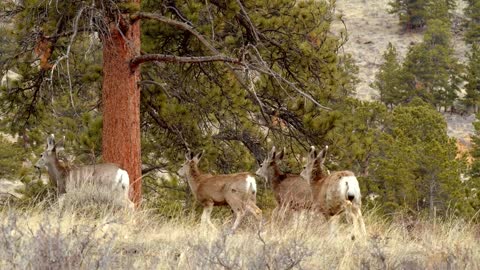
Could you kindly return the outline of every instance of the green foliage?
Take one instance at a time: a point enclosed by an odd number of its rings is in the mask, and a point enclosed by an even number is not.
[[[144,162],[151,165],[162,157],[172,162],[166,166],[172,170],[179,167],[187,147],[196,151],[203,149],[206,154],[200,165],[204,170],[222,173],[255,169],[255,161],[263,156],[256,156],[252,149],[258,146],[263,153],[268,147],[263,141],[266,127],[277,148],[287,146],[293,154],[303,153],[307,141],[320,144],[340,116],[338,112],[323,111],[287,86],[279,79],[251,71],[252,80],[239,72],[234,73],[222,64],[185,64],[181,65],[149,66],[143,69],[143,79],[159,83],[146,83],[141,95],[145,121],[156,124],[154,128],[149,127],[148,140],[155,140],[154,145],[147,142],[143,146]],[[287,1],[243,1],[243,5],[262,43],[250,57],[261,56],[263,61],[270,63],[272,70],[288,80],[293,81],[320,103],[326,105],[330,102],[341,103],[345,96],[353,93],[356,80],[353,75],[356,69],[350,57],[338,57],[336,51],[340,41],[329,33],[333,7],[322,1],[310,1],[295,3]],[[217,50],[226,53],[237,52],[240,47],[247,51],[245,44],[257,44],[256,38],[247,27],[244,16],[240,12],[239,2],[230,1],[223,3],[177,3],[178,13],[189,20],[204,37],[211,38]],[[170,26],[147,20],[142,26],[142,49],[146,52],[163,52],[180,55],[195,55],[210,54],[198,40]],[[159,1],[143,1],[142,9],[146,11],[158,10]],[[170,16],[179,15],[169,9],[161,11]],[[300,168],[298,160],[292,161],[292,168]],[[291,140],[291,136],[299,136],[299,142]],[[245,86],[253,91],[245,91]],[[231,24],[232,20],[240,23]]]
[[[433,104],[438,108],[444,107],[446,109],[452,106],[458,95],[461,79],[460,75],[462,68],[458,61],[454,56],[453,48],[450,41],[451,35],[449,24],[437,19],[428,20],[428,28],[424,35],[424,41],[420,44],[411,47],[406,57],[401,74],[401,78],[403,91],[402,101],[409,101],[413,97],[419,97],[426,102]]]
[[[425,25],[425,21],[427,0],[396,0],[388,3],[392,8],[388,11],[393,14],[398,14],[400,22],[400,24],[404,25],[407,29],[421,28]]]
[[[472,138],[472,148],[470,152],[473,159],[473,161],[470,168],[468,177],[469,179],[465,181],[465,188],[467,196],[466,197],[466,201],[475,209],[479,209],[480,205],[480,122],[476,120],[473,124],[475,129],[475,134]],[[476,118],[479,119],[480,115],[477,114]]]
[[[11,179],[15,177],[18,177],[22,167],[22,161],[26,159],[29,153],[23,149],[19,144],[8,141],[3,137],[4,135],[0,133],[0,178],[7,179]]]
[[[400,22],[400,24],[404,25],[406,29],[411,29],[422,28],[426,25],[428,20],[434,18],[438,19],[442,19],[449,16],[449,11],[454,9],[456,5],[455,0],[392,0],[389,4],[391,8],[389,12],[393,14],[398,14]]]
[[[466,82],[465,89],[466,93],[463,99],[463,103],[468,107],[473,107],[473,112],[478,112],[478,107],[480,103],[480,45],[474,44],[472,46],[471,52],[467,55],[468,61],[466,68],[465,80]]]
[[[396,106],[385,125],[385,131],[380,137],[378,147],[374,153],[371,181],[376,185],[375,192],[380,192],[380,199],[387,207],[386,211],[390,212],[402,207],[416,211],[428,210],[431,214],[435,211],[441,214],[451,213],[468,216],[474,214],[474,209],[466,204],[462,199],[465,195],[463,185],[460,179],[460,175],[465,169],[462,161],[456,159],[456,149],[455,140],[449,138],[446,134],[446,124],[441,114],[437,112],[428,104],[422,104],[417,101],[415,105]]]
[[[409,103],[414,97],[418,97],[440,109],[452,107],[458,96],[462,82],[461,73],[463,68],[455,57],[453,47],[451,43],[452,35],[450,27],[451,23],[449,11],[453,6],[447,1],[433,2],[426,1],[422,4],[428,11],[422,19],[427,26],[422,43],[411,46],[401,67],[397,60],[398,56],[394,47],[390,44],[384,55],[384,63],[381,67],[372,86],[380,91],[380,100],[391,107],[395,105]],[[417,5],[422,1],[408,2]]]
[[[372,87],[378,90],[380,95],[380,101],[381,101],[388,106],[392,107],[392,106],[397,104],[405,98],[406,94],[401,92],[406,89],[402,89],[401,66],[398,60],[398,54],[396,48],[390,43],[389,43],[386,51],[383,55],[384,62],[381,66],[376,76],[375,81],[372,85]]]
[[[468,3],[465,9],[465,15],[466,15],[468,19],[467,24],[467,29],[465,34],[465,38],[468,43],[473,44],[479,44],[480,42],[480,0],[466,0],[467,4]]]

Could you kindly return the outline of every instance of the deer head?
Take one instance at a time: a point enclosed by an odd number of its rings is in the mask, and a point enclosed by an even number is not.
[[[263,177],[268,181],[268,179],[272,179],[278,171],[277,163],[283,159],[284,155],[284,151],[283,148],[278,154],[276,151],[275,146],[273,146],[272,149],[265,160],[262,163],[260,168],[256,171],[256,175]]]
[[[319,152],[316,150],[314,146],[311,146],[311,150],[307,158],[307,162],[305,166],[300,175],[306,180],[308,181],[312,181],[313,180],[319,176],[324,176],[328,175],[325,170],[324,167],[324,162],[326,157],[327,149],[328,151],[328,146],[327,146]]]
[[[198,163],[200,160],[203,154],[203,151],[195,155],[191,152],[190,151],[186,154],[185,155],[186,161],[182,164],[181,168],[177,171],[177,174],[182,177],[186,177],[189,176],[190,172],[191,172],[192,168],[196,168],[198,167]]]
[[[38,169],[40,169],[43,167],[48,167],[58,161],[57,154],[57,152],[63,150],[63,141],[62,139],[59,143],[55,143],[54,135],[52,134],[47,137],[47,141],[46,150],[40,154],[40,159],[35,163],[34,167]]]

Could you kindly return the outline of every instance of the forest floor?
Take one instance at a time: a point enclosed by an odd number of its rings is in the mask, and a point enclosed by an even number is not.
[[[480,225],[459,220],[421,220],[414,222],[400,216],[388,219],[371,212],[365,214],[367,236],[352,239],[351,228],[344,224],[337,229],[335,234],[329,234],[327,225],[317,218],[304,215],[285,221],[271,221],[267,216],[262,227],[251,220],[245,221],[235,234],[227,233],[232,221],[223,224],[221,219],[215,219],[217,230],[199,226],[199,216],[192,215],[178,219],[164,219],[153,216],[149,211],[127,212],[116,212],[99,206],[67,208],[62,211],[54,204],[46,209],[32,209],[22,210],[5,208],[0,214],[0,269],[9,269],[480,269]]]

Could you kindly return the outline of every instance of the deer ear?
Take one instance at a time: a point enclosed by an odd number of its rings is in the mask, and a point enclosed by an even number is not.
[[[325,149],[321,149],[323,150],[318,154],[317,158],[325,159],[326,157],[327,152],[328,148],[328,145],[323,148]]]
[[[202,150],[201,152],[197,154],[194,158],[198,160],[196,161],[199,161],[203,155],[204,151]]]
[[[311,146],[310,157],[311,159],[315,159],[317,156],[317,151],[314,146]]]
[[[274,145],[268,155],[269,160],[270,159],[274,159],[274,158],[276,154],[276,149]]]
[[[56,152],[63,151],[64,149],[65,140],[65,136],[63,136],[63,138],[61,140],[56,143],[55,144],[54,149]]]
[[[277,156],[277,159],[280,160],[282,160],[284,156],[284,150],[283,148]]]
[[[185,155],[186,160],[192,160],[194,158],[194,154],[189,150]]]
[[[52,134],[48,136],[47,139],[47,150],[51,150],[54,149],[55,145],[55,143],[54,134]]]

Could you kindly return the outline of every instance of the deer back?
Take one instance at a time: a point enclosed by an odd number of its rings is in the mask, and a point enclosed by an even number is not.
[[[118,165],[110,163],[101,163],[103,164],[98,164],[83,166],[71,169],[67,174],[65,178],[66,190],[67,192],[71,190],[79,187],[86,184],[98,185],[103,187],[108,188],[118,189],[123,191],[128,190],[129,186],[129,180],[128,173],[124,170],[121,169]]]
[[[226,197],[228,193],[231,196],[236,196],[235,193],[242,197],[242,199],[249,198],[247,199],[255,198],[256,192],[256,186],[255,179],[247,172],[223,175],[202,175],[195,179],[197,183],[197,188],[196,197],[200,202],[208,200],[214,201],[216,205],[226,204]]]

